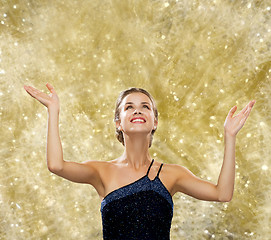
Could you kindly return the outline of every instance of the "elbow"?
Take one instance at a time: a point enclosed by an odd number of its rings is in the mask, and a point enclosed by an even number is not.
[[[224,189],[224,192],[222,188],[222,191],[220,188],[219,190],[217,185],[217,200],[219,202],[230,202],[232,199],[233,195],[233,191],[228,191],[226,193]]]
[[[56,174],[57,173],[59,172],[64,168],[59,166],[54,166],[48,165],[48,170],[51,172]]]
[[[219,197],[218,200],[220,202],[230,202],[232,200],[232,196],[228,197]]]

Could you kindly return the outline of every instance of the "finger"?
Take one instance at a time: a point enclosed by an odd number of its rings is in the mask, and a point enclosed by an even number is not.
[[[29,94],[36,99],[40,101],[46,96],[46,94],[42,92],[37,89],[33,88],[35,87],[28,86],[27,87],[26,89]]]
[[[34,95],[32,95],[30,91],[26,86],[25,89],[29,95],[35,98]]]
[[[245,113],[246,119],[248,117],[252,109],[253,105],[252,106],[248,108],[248,109]]]
[[[249,106],[245,112],[244,114],[247,115],[250,113],[256,101],[254,100],[252,101],[250,101]]]
[[[27,90],[28,93],[32,96],[36,98],[37,96],[37,94],[41,93],[37,90],[29,86],[28,86],[26,90]]]
[[[251,101],[251,105],[250,103],[251,108],[255,105],[256,101],[257,100],[255,100]]]
[[[248,117],[252,109],[252,107],[249,107],[247,111],[244,113],[244,116],[245,122]]]
[[[33,91],[30,87],[31,86],[24,86],[24,89],[28,92],[26,93],[30,94],[32,97]]]
[[[229,112],[228,117],[232,117],[237,108],[237,106],[235,106],[231,108]]]
[[[50,83],[47,83],[46,85],[47,87],[50,91],[52,93],[56,94],[56,93],[53,87]]]
[[[39,90],[31,86],[27,86],[29,91],[31,91],[31,92],[36,94],[41,93]]]
[[[239,112],[244,114],[247,110],[249,107],[250,102]]]

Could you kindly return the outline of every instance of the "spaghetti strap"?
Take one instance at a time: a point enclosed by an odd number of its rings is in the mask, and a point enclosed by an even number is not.
[[[160,166],[159,171],[158,169],[157,177],[159,177],[159,174],[161,169],[163,165],[163,162]]]
[[[146,175],[148,176],[149,171],[153,163],[154,159],[152,159],[152,161],[149,167]]]

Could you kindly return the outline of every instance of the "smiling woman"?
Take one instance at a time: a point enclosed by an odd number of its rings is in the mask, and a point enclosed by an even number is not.
[[[229,112],[224,125],[225,139],[225,155],[217,185],[210,182],[200,179],[183,166],[158,162],[152,158],[149,152],[152,143],[152,139],[158,124],[158,112],[154,99],[146,90],[139,88],[130,88],[121,92],[117,100],[115,112],[116,133],[117,139],[124,145],[124,153],[119,157],[110,161],[88,161],[81,163],[64,161],[58,127],[58,118],[60,106],[58,97],[52,85],[46,84],[52,94],[48,95],[30,86],[23,87],[29,94],[48,108],[47,166],[49,170],[57,175],[74,182],[90,184],[95,188],[101,199],[101,209],[103,232],[103,238],[113,240],[136,239],[141,240],[158,239],[169,240],[174,206],[172,196],[177,192],[181,192],[201,200],[225,202],[230,201],[233,196],[235,164],[235,138],[238,132],[243,126],[251,111],[255,101],[250,102],[234,118],[233,115],[236,110],[236,105]]]

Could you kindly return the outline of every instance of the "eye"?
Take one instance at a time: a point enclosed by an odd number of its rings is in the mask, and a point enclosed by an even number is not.
[[[133,107],[130,105],[128,106],[127,106],[125,110],[126,110],[130,107]],[[144,108],[145,106],[149,109],[151,109],[147,106],[149,105],[143,105]]]

